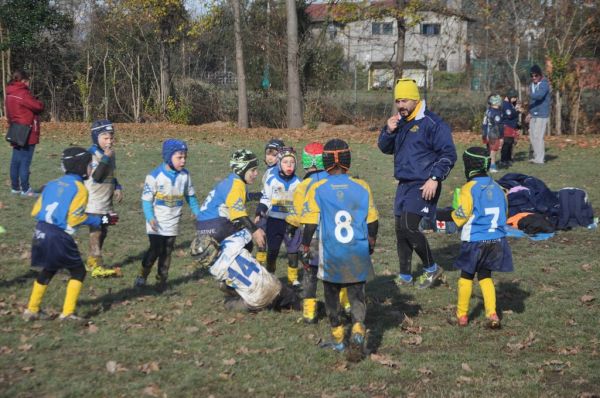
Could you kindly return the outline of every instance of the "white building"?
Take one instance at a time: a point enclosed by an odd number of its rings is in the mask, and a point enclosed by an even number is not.
[[[313,24],[313,33],[317,35],[325,33],[326,40],[342,45],[346,59],[351,62],[357,62],[369,70],[369,88],[392,84],[388,79],[393,79],[393,66],[396,60],[397,22],[393,17],[374,18],[369,15],[376,14],[375,10],[394,7],[395,0],[372,1],[361,14],[366,19],[344,16],[342,6],[325,4],[312,4],[305,10]],[[418,11],[414,20],[407,21],[404,51],[404,59],[406,66],[402,76],[415,78],[421,86],[431,79],[431,73],[435,70],[453,72],[464,72],[467,61],[467,24],[469,19],[460,14],[460,0],[447,1],[444,8],[432,8],[425,11]]]

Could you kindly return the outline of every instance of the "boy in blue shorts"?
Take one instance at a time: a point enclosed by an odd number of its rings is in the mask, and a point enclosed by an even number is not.
[[[114,149],[114,128],[110,120],[102,119],[93,122],[91,128],[91,136],[93,144],[88,150],[92,155],[92,171],[89,178],[84,182],[89,194],[88,204],[85,211],[89,214],[100,215],[114,212],[113,200],[119,203],[123,198],[122,186],[118,182],[116,176],[116,155]],[[102,249],[108,233],[108,226],[98,228],[90,226],[89,241],[89,251],[86,265],[93,278],[99,278],[121,276],[117,269],[105,268],[102,253]]]
[[[455,210],[438,210],[437,219],[444,221],[454,221],[458,227],[462,226],[461,238],[462,242],[460,252],[454,266],[462,271],[458,282],[457,321],[459,326],[467,326],[469,305],[474,277],[477,275],[483,298],[488,327],[496,329],[502,325],[496,311],[496,297],[494,284],[492,278],[492,271],[505,272],[513,271],[512,253],[506,237],[507,200],[502,188],[487,174],[491,164],[490,152],[480,147],[471,147],[464,152],[463,157],[467,182],[460,190],[459,199]]]
[[[188,203],[193,213],[197,218],[200,208],[189,173],[185,167],[188,149],[187,145],[183,140],[169,139],[163,142],[162,153],[163,163],[146,176],[142,197],[142,206],[146,221],[146,229],[150,245],[142,260],[140,273],[134,283],[134,287],[143,287],[155,261],[158,260],[157,279],[156,289],[160,292],[166,290],[172,252],[178,232],[184,201]]]
[[[267,253],[266,267],[269,272],[274,273],[276,269],[276,264],[281,244],[284,242],[287,250],[288,264],[287,272],[288,276],[288,284],[296,288],[302,286],[298,280],[298,251],[300,244],[300,234],[298,230],[291,234],[286,233],[286,224],[285,219],[293,207],[293,197],[296,187],[300,184],[300,180],[296,175],[296,151],[291,147],[285,147],[280,149],[278,157],[277,168],[271,171],[263,186],[263,194],[255,213],[259,220],[266,220]]]
[[[91,154],[81,147],[70,147],[63,151],[61,159],[65,175],[48,183],[34,206],[31,214],[37,221],[32,244],[31,266],[42,268],[34,284],[27,308],[24,312],[23,319],[27,321],[50,318],[40,307],[43,297],[51,280],[60,269],[67,269],[70,273],[62,312],[59,319],[64,320],[80,320],[75,314],[76,305],[86,273],[85,267],[76,243],[72,236],[80,225],[98,226],[115,224],[116,220],[108,216],[99,217],[87,215],[85,211],[88,199],[88,192],[83,183],[90,173]]]
[[[319,228],[320,237],[318,277],[323,280],[326,311],[330,321],[333,341],[322,346],[331,347],[338,352],[346,349],[344,328],[340,315],[340,290],[347,287],[348,296],[351,306],[352,327],[347,360],[357,361],[363,358],[366,338],[365,322],[366,310],[365,285],[374,273],[370,256],[374,249],[378,228],[378,216],[369,185],[364,181],[347,175],[351,162],[351,153],[347,143],[338,139],[333,139],[324,144],[323,161],[328,176],[312,185],[308,191],[301,218],[304,228],[302,240],[303,263],[310,264],[310,245],[314,232]]]

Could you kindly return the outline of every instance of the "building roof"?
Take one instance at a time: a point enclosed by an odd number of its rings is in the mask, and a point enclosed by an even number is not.
[[[384,11],[389,7],[395,7],[397,1],[393,0],[380,0],[371,2],[366,7],[362,7],[360,3],[337,4],[321,3],[311,4],[305,9],[305,13],[308,15],[311,22],[316,23],[328,21],[336,21],[340,22],[346,20],[376,19],[377,11],[381,11],[380,18],[386,17]],[[445,7],[428,4],[417,11],[428,11],[461,18],[467,20],[471,21],[474,20],[458,10],[452,9]],[[365,8],[369,8],[370,13],[369,17],[361,18],[360,15]]]

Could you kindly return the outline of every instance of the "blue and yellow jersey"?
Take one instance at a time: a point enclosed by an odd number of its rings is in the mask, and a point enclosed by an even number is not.
[[[365,282],[373,273],[368,241],[368,224],[378,220],[378,214],[369,185],[365,181],[342,174],[337,175],[330,175],[312,185],[307,192],[300,220],[301,224],[318,224],[320,229],[319,256],[319,278],[325,281],[336,283],[346,283]]]
[[[246,185],[240,177],[232,172],[229,176],[217,184],[215,188],[210,192],[202,205],[198,217],[198,221],[206,221],[221,217],[233,221],[237,219],[248,215],[246,207]]]
[[[451,214],[457,226],[462,227],[461,240],[471,242],[498,239],[506,236],[506,225],[508,204],[507,199],[502,188],[490,177],[486,176],[484,177],[476,177],[461,187],[458,202],[458,207]]]
[[[82,224],[96,226],[100,225],[100,217],[89,216],[84,212],[88,201],[88,192],[84,185],[80,176],[72,174],[66,174],[58,179],[49,182],[45,187],[41,195],[36,202],[32,210],[31,215],[38,221],[54,225],[60,228],[69,234],[73,234],[78,226]]]
[[[325,171],[318,171],[306,176],[295,189],[293,197],[293,205],[290,209],[288,216],[286,218],[286,222],[298,228],[301,224],[300,219],[304,203],[306,198],[306,194],[311,186],[322,179],[326,178],[329,174]]]

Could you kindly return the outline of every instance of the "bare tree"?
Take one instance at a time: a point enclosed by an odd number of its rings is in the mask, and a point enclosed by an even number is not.
[[[299,72],[298,67],[298,21],[295,0],[286,0],[287,18],[287,110],[288,128],[299,128],[303,126],[302,101]]]
[[[240,4],[239,0],[231,0],[234,13],[234,27],[235,39],[236,59],[238,94],[238,128],[249,128],[248,117],[248,110],[247,95],[246,80],[244,64],[243,46],[241,28],[241,17]]]

